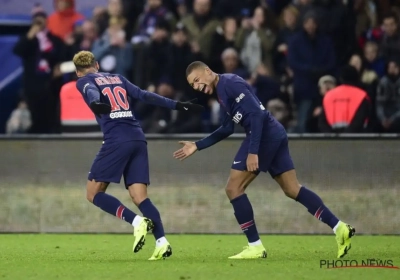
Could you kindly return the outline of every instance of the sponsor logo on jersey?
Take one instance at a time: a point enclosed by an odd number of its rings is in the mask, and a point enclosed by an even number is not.
[[[239,111],[237,111],[232,120],[237,124],[239,124],[239,123],[241,120],[243,116]]]
[[[121,111],[117,112],[114,112],[109,115],[111,119],[121,118],[132,117],[133,117],[132,111]]]
[[[238,104],[245,96],[245,95],[246,94],[242,93],[239,95],[240,96],[235,99]]]

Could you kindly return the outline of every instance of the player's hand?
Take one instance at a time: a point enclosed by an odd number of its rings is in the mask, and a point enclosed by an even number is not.
[[[197,151],[197,147],[195,143],[194,142],[186,141],[181,141],[178,143],[183,145],[183,147],[182,148],[174,152],[173,157],[176,159],[183,160],[195,153]]]
[[[248,154],[247,160],[246,163],[247,167],[247,171],[252,172],[253,172],[257,171],[259,167],[258,162],[258,155],[256,154]]]
[[[176,110],[181,111],[191,112],[198,113],[202,112],[204,109],[204,107],[198,104],[196,104],[192,103],[197,101],[197,99],[195,99],[185,102],[177,102],[176,106]]]

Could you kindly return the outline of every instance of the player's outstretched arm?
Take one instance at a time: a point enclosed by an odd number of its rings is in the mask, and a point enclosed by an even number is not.
[[[210,135],[196,142],[182,141],[178,142],[184,146],[180,150],[175,151],[173,155],[175,159],[183,160],[195,153],[198,150],[202,150],[207,148],[217,143],[231,135],[234,131],[232,124],[232,129],[228,127],[221,126]]]
[[[227,126],[223,125],[221,126],[216,130],[212,133],[206,137],[194,143],[199,151],[208,148],[228,137],[232,134],[234,133],[234,123],[230,121],[229,125]]]
[[[196,100],[185,102],[178,102],[174,100],[167,98],[161,96],[155,93],[146,91],[141,89],[127,80],[126,78],[123,78],[126,84],[126,88],[129,95],[133,98],[140,100],[145,103],[162,107],[168,108],[172,110],[176,110],[189,112],[193,112],[195,113],[204,111],[204,106],[192,103]]]
[[[229,116],[226,116],[223,122],[223,125],[216,130],[208,136],[196,142],[182,141],[178,142],[184,146],[180,150],[175,151],[173,155],[175,159],[183,160],[195,153],[198,150],[202,150],[207,148],[217,143],[231,135],[234,131],[234,123],[230,120]]]

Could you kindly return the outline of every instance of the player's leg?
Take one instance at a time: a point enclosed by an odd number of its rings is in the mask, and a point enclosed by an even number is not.
[[[89,173],[87,198],[103,210],[124,220],[131,224],[134,228],[134,234],[135,238],[134,245],[134,252],[138,252],[144,244],[139,244],[143,236],[143,232],[137,230],[138,228],[142,228],[144,224],[152,226],[152,222],[134,213],[121,203],[119,200],[112,196],[105,193],[105,190],[109,183],[99,183],[102,182],[108,182],[119,183],[126,165],[130,157],[131,151],[129,142],[126,143],[104,144],[97,155],[95,160]]]
[[[338,244],[338,257],[343,257],[351,247],[351,237],[355,234],[355,229],[348,225],[338,220],[338,219],[325,205],[320,197],[315,193],[299,183],[289,151],[287,138],[285,139],[278,150],[271,164],[269,171],[271,175],[280,186],[285,194],[289,197],[304,205],[311,214],[319,220],[325,223],[332,228],[336,235],[336,239]]]
[[[253,209],[245,191],[251,182],[257,177],[258,173],[255,173],[246,171],[246,162],[248,151],[248,141],[245,140],[242,144],[237,154],[233,163],[229,178],[227,182],[225,190],[234,210],[234,214],[243,232],[246,236],[248,240],[248,246],[240,253],[229,258],[232,259],[243,259],[266,258],[266,251],[260,239],[256,226]]]
[[[138,217],[136,213],[127,208],[116,198],[108,194],[106,194],[106,190],[109,184],[110,183],[98,182],[94,180],[88,180],[87,185],[87,200],[104,211],[112,215],[133,225],[135,218]]]
[[[148,260],[157,260],[172,256],[172,251],[171,247],[165,236],[164,229],[160,214],[158,210],[147,195],[147,187],[150,183],[149,176],[149,169],[147,148],[147,144],[143,141],[134,141],[134,152],[128,162],[124,171],[125,184],[134,203],[138,207],[145,217],[151,219],[154,225],[153,234],[156,240],[156,247],[152,257]]]

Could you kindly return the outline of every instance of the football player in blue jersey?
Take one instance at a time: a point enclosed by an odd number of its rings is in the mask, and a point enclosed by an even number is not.
[[[144,244],[147,232],[152,230],[156,241],[156,247],[153,254],[149,260],[157,260],[169,257],[172,253],[171,247],[165,236],[163,226],[159,212],[147,196],[147,187],[150,183],[147,144],[145,136],[139,123],[135,116],[130,103],[130,98],[135,99],[151,104],[168,108],[172,110],[179,110],[187,112],[199,112],[203,110],[202,106],[188,102],[178,102],[141,89],[131,83],[124,77],[118,74],[102,73],[98,71],[99,67],[93,54],[87,51],[81,51],[74,56],[73,60],[78,78],[76,86],[81,93],[85,101],[94,113],[103,133],[103,144],[93,163],[88,176],[87,189],[87,199],[102,210],[127,222],[134,227],[134,237],[133,252],[138,252]],[[143,214],[144,217],[138,215],[126,207],[116,198],[106,193],[109,183],[119,183],[123,175],[126,188],[133,201]]]
[[[245,192],[247,188],[260,172],[269,172],[272,177],[280,186],[286,195],[305,206],[309,212],[319,220],[331,227],[335,234],[338,247],[338,258],[344,257],[351,247],[351,239],[355,233],[355,228],[339,220],[324,204],[321,198],[312,191],[299,183],[289,151],[287,134],[284,128],[264,107],[252,91],[251,87],[241,78],[234,74],[216,74],[203,62],[197,61],[190,64],[187,68],[186,75],[188,83],[196,90],[206,94],[217,94],[221,109],[225,112],[225,117],[220,127],[210,135],[196,142],[181,141],[182,147],[173,154],[176,159],[183,160],[196,152],[207,148],[226,138],[233,133],[235,124],[243,126],[247,135],[233,160],[228,181],[226,187],[226,193],[233,207],[235,216],[241,228],[248,240],[248,244],[243,251],[229,258],[234,259],[243,259],[266,258],[267,253],[259,237],[254,218],[252,206]]]

